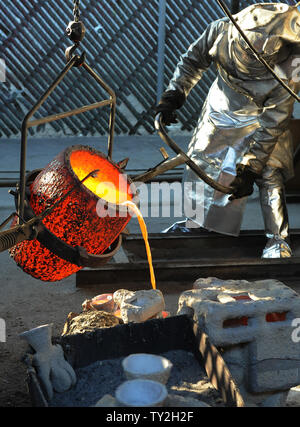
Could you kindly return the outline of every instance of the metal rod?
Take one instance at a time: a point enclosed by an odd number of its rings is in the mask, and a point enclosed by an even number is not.
[[[130,176],[132,180],[137,183],[140,182],[148,182],[158,175],[161,175],[170,170],[185,163],[185,160],[180,154],[175,157],[171,159],[169,159],[157,166],[150,170],[135,177]]]
[[[189,166],[191,170],[207,184],[216,190],[221,192],[225,194],[232,194],[233,190],[231,187],[226,187],[220,184],[209,177],[182,149],[169,137],[164,128],[162,124],[161,117],[161,112],[156,117],[154,122],[155,128],[161,138],[179,157],[178,159],[183,160]]]
[[[19,217],[23,218],[24,208],[25,191],[26,181],[26,162],[27,140],[27,134],[28,128],[41,124],[61,119],[92,110],[93,109],[107,105],[110,105],[111,111],[109,125],[108,150],[108,157],[110,160],[112,156],[114,131],[116,108],[116,96],[114,91],[95,73],[93,69],[84,62],[80,65],[109,93],[111,99],[88,105],[69,111],[53,115],[30,121],[29,120],[44,102],[51,94],[78,60],[80,56],[76,55],[70,59],[65,67],[52,84],[28,113],[23,121],[21,131],[21,148],[20,171],[20,188],[18,198],[18,211]]]
[[[116,111],[116,97],[115,93],[100,77],[93,69],[84,62],[82,65],[86,70],[102,87],[102,88],[108,92],[110,96],[111,106],[111,111],[109,125],[108,149],[108,158],[111,159],[112,157],[113,144],[114,134],[115,119]]]
[[[164,58],[165,54],[165,50],[166,28],[166,0],[159,0],[159,12],[158,35],[158,50],[157,54],[158,58],[157,69],[157,101],[158,103],[163,92],[164,86],[164,72],[165,62]]]
[[[33,107],[27,114],[22,122],[21,133],[20,173],[20,186],[18,200],[18,213],[21,218],[23,217],[24,209],[25,188],[26,182],[26,165],[27,143],[27,138],[28,124],[29,120],[59,84],[64,77],[68,72],[74,65],[77,60],[77,56],[73,56],[62,71],[38,101]],[[20,224],[20,218],[19,219]]]
[[[111,104],[111,100],[105,100],[99,102],[88,105],[75,109],[65,112],[52,115],[38,119],[34,120],[28,122],[28,127],[38,126],[38,125],[62,119],[85,112]]]
[[[0,234],[0,252],[2,252],[7,250],[11,248],[17,244],[20,243],[25,240],[29,240],[37,236],[34,227],[28,226],[25,224],[21,224],[23,225],[17,225],[8,229],[9,230],[2,231]]]
[[[221,192],[225,194],[232,194],[233,190],[231,187],[226,187],[220,184],[209,177],[175,142],[169,137],[164,128],[162,124],[161,118],[161,114],[158,114],[155,119],[154,126],[162,140],[178,155],[176,157],[168,160],[140,175],[134,178],[134,182],[146,182],[152,179],[156,176],[161,174],[182,164],[186,164],[192,169],[195,174],[207,184],[216,190]]]
[[[111,111],[109,123],[109,127],[108,146],[108,159],[112,160],[113,143],[114,135],[115,120],[116,114],[116,98],[114,97],[111,102]]]

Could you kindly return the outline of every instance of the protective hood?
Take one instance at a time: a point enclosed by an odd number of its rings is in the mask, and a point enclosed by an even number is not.
[[[289,51],[288,46],[292,44],[296,44],[300,42],[300,13],[297,7],[279,3],[263,3],[250,6],[233,16],[238,24],[256,50],[264,59],[269,61],[271,65],[283,61],[287,56]],[[253,65],[254,55],[237,29],[232,25],[230,38],[234,53],[240,60],[243,64],[244,69]]]

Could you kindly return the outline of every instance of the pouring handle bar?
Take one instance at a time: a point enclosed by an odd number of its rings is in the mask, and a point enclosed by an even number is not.
[[[197,176],[201,178],[204,182],[216,190],[221,192],[225,194],[232,194],[232,188],[223,186],[211,178],[179,147],[175,142],[167,133],[162,123],[161,114],[160,112],[155,118],[154,125],[157,132],[160,137],[177,155],[176,157],[166,161],[154,168],[135,178],[134,181],[145,182],[154,177],[178,166],[185,163],[195,172]]]

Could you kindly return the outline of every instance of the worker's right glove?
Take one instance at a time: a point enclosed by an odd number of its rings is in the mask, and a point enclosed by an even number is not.
[[[166,127],[173,123],[177,123],[177,118],[175,110],[181,108],[184,103],[186,98],[184,93],[178,90],[168,90],[163,93],[158,105],[157,105],[155,109],[156,113],[161,113],[162,117],[162,122]]]
[[[248,196],[252,194],[254,189],[253,187],[255,180],[260,176],[255,173],[246,165],[239,164],[236,167],[236,171],[237,175],[233,181],[230,185],[232,188],[232,194],[229,199],[230,201]]]

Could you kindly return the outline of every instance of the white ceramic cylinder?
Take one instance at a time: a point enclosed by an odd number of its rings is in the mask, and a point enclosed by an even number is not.
[[[117,388],[115,396],[119,405],[127,407],[162,407],[168,395],[166,387],[162,384],[158,382],[150,380],[144,379],[135,379],[127,381],[122,384]]]

